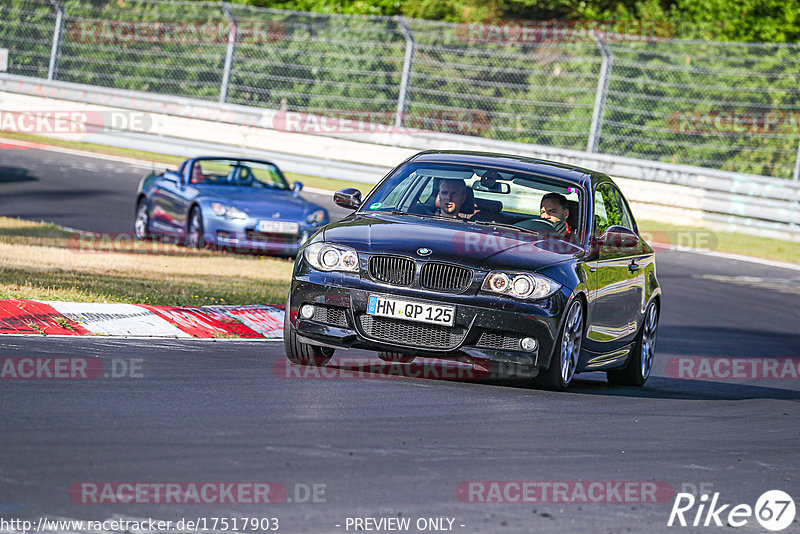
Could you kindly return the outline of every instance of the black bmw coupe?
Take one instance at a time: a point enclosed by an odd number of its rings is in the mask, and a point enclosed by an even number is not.
[[[374,349],[383,360],[408,363],[418,356],[470,363],[495,373],[531,378],[535,385],[559,391],[569,386],[577,372],[605,371],[611,384],[642,386],[649,377],[653,363],[661,300],[653,249],[641,238],[630,207],[613,181],[604,174],[564,164],[510,155],[453,151],[425,151],[410,158],[388,174],[365,199],[357,189],[345,189],[334,194],[336,204],[356,210],[343,220],[327,225],[312,236],[298,253],[286,309],[284,339],[287,357],[295,364],[325,366],[337,348]]]

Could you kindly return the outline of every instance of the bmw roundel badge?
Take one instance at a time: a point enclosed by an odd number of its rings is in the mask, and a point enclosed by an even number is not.
[[[423,247],[416,250],[417,254],[421,256],[427,256],[431,254],[433,250]]]

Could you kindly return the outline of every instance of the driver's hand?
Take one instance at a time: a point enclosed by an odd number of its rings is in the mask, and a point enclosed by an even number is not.
[[[558,221],[550,221],[553,225],[555,230],[559,235],[563,237],[567,234],[567,223],[561,220],[556,220]]]

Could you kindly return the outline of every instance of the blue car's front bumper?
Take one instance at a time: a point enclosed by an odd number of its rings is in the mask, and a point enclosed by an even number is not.
[[[218,218],[209,218],[204,229],[205,242],[210,245],[230,252],[288,256],[295,257],[298,251],[308,238],[318,228],[300,224],[298,233],[268,233],[256,231],[257,220],[249,218],[245,220],[235,221]]]

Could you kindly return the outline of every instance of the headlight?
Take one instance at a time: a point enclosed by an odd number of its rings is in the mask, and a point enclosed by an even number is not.
[[[304,251],[305,259],[316,269],[324,271],[335,271],[358,272],[358,256],[356,251],[349,247],[322,242],[310,244]]]
[[[482,285],[482,290],[506,295],[517,298],[526,299],[539,299],[551,296],[561,288],[560,284],[544,276],[525,273],[521,273],[494,271],[488,274]]]
[[[323,223],[327,219],[327,215],[326,211],[322,209],[318,209],[310,213],[306,218],[306,223],[313,225],[318,225]]]
[[[247,218],[247,214],[237,208],[221,203],[216,202],[211,204],[211,209],[214,214],[229,219],[242,220]]]

